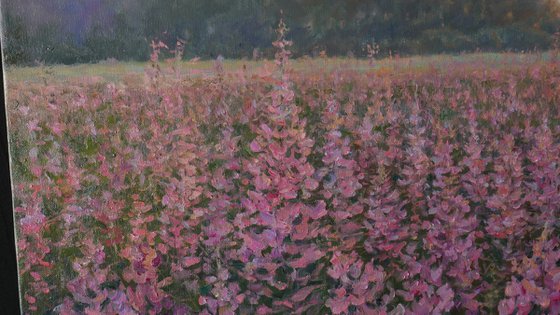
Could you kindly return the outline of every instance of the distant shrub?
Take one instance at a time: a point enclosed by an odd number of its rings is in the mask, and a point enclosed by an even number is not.
[[[444,29],[433,29],[422,32],[418,40],[420,47],[420,51],[424,53],[442,53],[459,52],[473,49],[474,45],[472,38],[456,30]]]
[[[477,46],[485,49],[494,50],[506,50],[508,49],[518,51],[524,50],[526,51],[534,48],[541,49],[545,49],[551,45],[552,39],[550,35],[545,32],[519,25],[514,25],[509,27],[485,29],[480,31],[474,36],[474,40]]]

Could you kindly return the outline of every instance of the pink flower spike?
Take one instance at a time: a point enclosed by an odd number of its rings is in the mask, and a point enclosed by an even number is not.
[[[306,189],[312,191],[318,188],[319,184],[315,179],[309,178],[304,181],[304,185]]]
[[[257,153],[257,152],[261,152],[262,150],[262,149],[259,143],[255,140],[254,140],[250,143],[250,147],[251,151]]]
[[[194,265],[198,264],[201,260],[199,257],[185,257],[183,261],[183,263],[187,268]]]

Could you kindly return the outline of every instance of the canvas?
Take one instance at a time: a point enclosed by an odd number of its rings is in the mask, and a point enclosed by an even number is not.
[[[2,47],[20,303],[24,314],[560,314],[560,2],[553,0],[377,0],[373,1],[139,0],[2,0]]]

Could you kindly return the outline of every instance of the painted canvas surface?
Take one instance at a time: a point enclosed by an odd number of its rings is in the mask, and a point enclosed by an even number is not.
[[[28,314],[560,314],[560,2],[553,0],[377,0],[373,1],[139,0],[1,0],[3,57],[21,310]]]

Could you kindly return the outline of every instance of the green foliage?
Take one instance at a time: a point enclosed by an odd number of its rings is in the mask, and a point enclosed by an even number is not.
[[[101,5],[102,18],[96,19],[89,27],[79,20],[75,26],[60,22],[74,18],[64,11],[58,12],[47,4],[39,4],[46,10],[54,10],[59,22],[32,18],[24,6],[8,2],[4,8],[5,26],[6,61],[10,64],[30,64],[36,60],[48,63],[72,63],[95,62],[109,59],[146,61],[149,56],[149,44],[152,39],[163,40],[172,50],[178,38],[186,40],[185,57],[216,58],[219,54],[229,58],[252,58],[254,49],[258,49],[266,57],[274,57],[269,43],[276,37],[274,30],[281,13],[290,29],[288,38],[295,42],[293,49],[294,56],[310,55],[317,56],[323,49],[330,55],[345,56],[351,52],[354,56],[363,57],[367,55],[366,44],[380,43],[380,56],[386,56],[390,53],[410,54],[448,53],[477,50],[512,50],[547,49],[551,47],[553,34],[560,26],[558,5],[551,1],[506,0],[501,2],[470,0],[455,1],[441,0],[321,1],[260,1],[254,0],[232,1],[217,0],[207,1],[176,0],[171,2],[143,0],[112,5]]]

